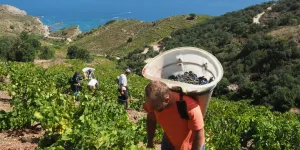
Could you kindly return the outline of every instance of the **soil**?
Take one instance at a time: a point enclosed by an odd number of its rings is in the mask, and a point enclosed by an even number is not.
[[[4,76],[0,76],[0,84],[7,84],[11,83],[10,79]]]
[[[138,147],[141,147],[139,148],[144,147],[145,149],[146,146],[147,145],[142,142],[140,142],[139,144],[138,142]],[[155,150],[161,150],[161,144],[155,144]]]
[[[147,113],[143,112],[141,112],[134,110],[126,110],[128,114],[129,118],[129,120],[130,120],[136,123],[136,122],[145,117],[146,119]],[[155,144],[155,150],[161,150],[161,144]],[[141,142],[137,145],[140,147],[147,147],[145,146],[147,145],[142,142]],[[154,138],[154,142],[157,143],[159,143],[159,141],[156,141]]]
[[[38,143],[40,139],[44,134],[44,130],[40,129],[42,128],[38,126],[39,127],[37,127],[33,129],[28,129],[14,130],[2,132],[0,134],[0,149],[3,150],[33,150],[37,148],[38,147]]]
[[[292,108],[291,107],[290,112],[296,114],[300,114],[300,109],[298,108]]]
[[[128,114],[129,120],[135,122],[136,123],[137,122],[141,119],[147,116],[148,115],[144,112],[140,112],[135,110],[126,110]]]
[[[13,98],[9,96],[8,92],[4,91],[0,91],[0,110],[4,110],[5,112],[9,112],[11,108],[10,103],[12,99]]]

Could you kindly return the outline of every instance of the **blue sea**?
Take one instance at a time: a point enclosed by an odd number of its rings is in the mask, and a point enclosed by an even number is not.
[[[148,22],[154,21],[163,18],[176,15],[195,13],[213,16],[218,16],[225,13],[241,9],[255,4],[259,4],[271,0],[108,0],[67,0],[0,0],[0,4],[9,4],[26,11],[30,15],[40,17],[42,22],[50,27],[52,31],[54,31],[72,25],[78,25],[82,31],[87,31],[97,27],[102,24],[105,24],[108,20],[129,19],[135,19]]]

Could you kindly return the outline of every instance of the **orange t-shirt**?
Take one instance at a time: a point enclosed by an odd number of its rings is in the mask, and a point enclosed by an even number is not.
[[[188,114],[190,119],[189,120],[183,119],[181,118],[179,113],[177,109],[176,103],[173,105],[164,109],[162,112],[157,112],[152,109],[151,108],[149,104],[145,103],[144,105],[144,109],[149,113],[154,113],[156,117],[157,121],[163,129],[168,139],[171,143],[174,146],[175,150],[189,150],[192,148],[192,144],[194,137],[192,133],[193,130],[199,130],[203,128],[204,127],[204,123],[202,114],[199,106],[197,102],[191,98],[187,96],[185,96],[182,98],[186,101],[187,105]],[[179,94],[174,92],[170,91],[170,94],[178,100],[180,99],[180,98]],[[201,139],[201,143],[203,143],[201,146],[204,144],[205,138]]]

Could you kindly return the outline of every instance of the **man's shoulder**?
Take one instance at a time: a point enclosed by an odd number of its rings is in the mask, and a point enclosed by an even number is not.
[[[121,74],[119,77],[123,78],[126,77],[125,74]]]
[[[190,97],[185,97],[185,99],[187,106],[187,110],[189,111],[197,107],[199,107],[199,105],[197,101]]]

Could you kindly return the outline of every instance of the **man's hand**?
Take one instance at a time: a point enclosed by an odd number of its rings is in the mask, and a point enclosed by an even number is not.
[[[156,118],[154,113],[148,113],[147,116],[147,123],[146,121],[147,127],[147,136],[148,140],[147,144],[147,148],[154,148],[153,141],[154,136],[156,128]]]

